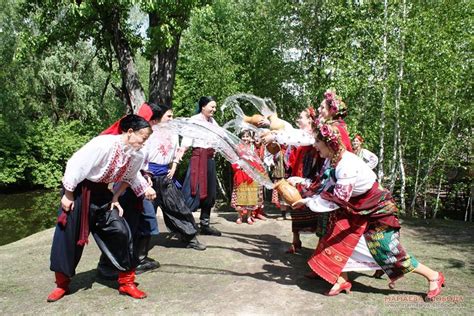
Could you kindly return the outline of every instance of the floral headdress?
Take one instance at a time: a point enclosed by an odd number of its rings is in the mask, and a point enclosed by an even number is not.
[[[345,147],[342,142],[340,136],[339,129],[335,126],[331,124],[322,124],[319,128],[319,134],[322,139],[326,144],[326,145],[334,151],[334,155],[331,159],[331,164],[334,168],[336,166],[342,157]]]
[[[340,148],[339,133],[337,128],[334,128],[328,124],[322,124],[319,128],[319,132],[321,136],[322,136],[324,141],[334,152],[338,152]]]
[[[342,100],[340,96],[336,95],[335,91],[331,90],[327,90],[324,94],[324,100],[325,100],[327,105],[328,105],[329,112],[334,116],[339,116],[344,117],[347,113],[347,107],[345,103]]]

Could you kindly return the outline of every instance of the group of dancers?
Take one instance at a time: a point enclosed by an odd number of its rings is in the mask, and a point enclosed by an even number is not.
[[[220,236],[221,232],[210,224],[210,214],[216,199],[216,169],[213,144],[200,138],[184,137],[179,145],[179,135],[165,125],[174,118],[170,105],[143,104],[138,113],[125,116],[81,148],[69,159],[62,181],[62,195],[57,224],[53,238],[50,269],[54,272],[57,286],[48,296],[47,302],[57,301],[69,292],[69,286],[91,232],[102,254],[98,266],[98,274],[118,280],[120,293],[140,300],[148,295],[137,288],[134,277],[137,273],[158,267],[159,263],[148,257],[151,236],[158,234],[156,211],[159,205],[168,229],[179,236],[188,249],[205,250],[206,246],[197,239],[197,234]],[[425,277],[430,284],[426,299],[430,300],[440,294],[445,281],[443,274],[426,267],[405,251],[400,242],[400,227],[397,208],[390,193],[380,185],[372,169],[377,163],[377,157],[360,146],[364,139],[359,135],[355,137],[353,149],[344,119],[347,113],[347,106],[334,91],[327,91],[317,111],[312,106],[301,112],[297,121],[299,129],[289,127],[265,133],[258,138],[263,146],[255,146],[253,132],[249,130],[242,133],[241,150],[258,150],[262,160],[272,161],[274,170],[280,168],[273,178],[287,178],[288,182],[299,190],[303,198],[287,206],[291,208],[293,240],[288,252],[293,254],[302,248],[300,233],[306,231],[316,233],[320,238],[314,253],[308,261],[315,277],[320,277],[333,285],[327,295],[336,295],[343,291],[349,293],[352,285],[347,275],[348,271],[382,270],[389,278],[391,288],[397,279],[412,271]],[[234,169],[234,187],[231,203],[238,213],[237,223],[242,223],[245,215],[247,223],[252,224],[256,218],[264,219],[262,187],[235,163]],[[191,119],[217,125],[213,117],[218,107],[213,97],[200,97],[197,112]],[[177,167],[190,147],[192,151],[183,186],[173,178]],[[269,154],[263,145],[279,144],[277,152]],[[192,213],[200,208],[199,227]],[[265,117],[257,126],[264,127],[270,124]],[[285,203],[283,198],[276,196],[276,203]]]

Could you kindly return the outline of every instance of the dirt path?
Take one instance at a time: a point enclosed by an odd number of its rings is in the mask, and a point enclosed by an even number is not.
[[[473,293],[474,272],[472,224],[452,224],[427,225],[423,222],[405,221],[402,238],[406,247],[421,261],[445,272],[448,286],[442,296],[451,301],[459,297],[460,303],[442,302],[428,304],[416,301],[427,290],[427,285],[421,277],[411,275],[399,281],[396,290],[389,290],[385,280],[376,280],[365,274],[352,274],[355,279],[352,294],[328,298],[323,295],[330,285],[322,281],[308,280],[302,275],[309,271],[306,262],[317,242],[317,238],[311,235],[303,235],[303,253],[298,255],[284,254],[291,239],[291,222],[272,219],[258,222],[251,226],[246,224],[236,225],[234,212],[221,211],[212,217],[213,224],[224,233],[222,237],[200,236],[200,240],[208,245],[208,249],[202,252],[183,248],[179,241],[161,233],[149,255],[161,263],[160,269],[138,276],[139,287],[148,292],[149,297],[141,301],[118,295],[116,282],[102,281],[96,278],[96,267],[99,251],[92,238],[85,251],[71,286],[72,294],[55,303],[45,303],[46,296],[54,286],[53,275],[49,270],[49,253],[53,230],[49,229],[14,243],[0,247],[0,272],[3,279],[0,286],[0,313],[4,315],[19,314],[88,314],[231,315],[315,315],[319,312],[329,315],[339,314],[349,315],[406,314],[473,314]],[[166,232],[160,217],[160,231]]]

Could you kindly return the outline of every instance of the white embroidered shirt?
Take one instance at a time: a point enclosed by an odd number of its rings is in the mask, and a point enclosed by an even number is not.
[[[376,180],[376,176],[369,166],[353,153],[345,151],[336,167],[335,173],[336,181],[333,194],[342,200],[347,201],[353,196],[358,196],[363,194],[370,190]],[[335,203],[324,199],[318,194],[308,198],[304,199],[307,206],[314,212],[327,212],[335,210],[340,207]]]
[[[68,161],[62,182],[66,190],[70,191],[74,191],[77,185],[85,179],[95,182],[108,183],[123,181],[128,183],[137,196],[142,195],[149,186],[147,182],[139,171],[144,161],[144,154],[142,149],[138,151],[134,150],[130,147],[123,144],[122,135],[102,135],[94,138],[77,151]]]

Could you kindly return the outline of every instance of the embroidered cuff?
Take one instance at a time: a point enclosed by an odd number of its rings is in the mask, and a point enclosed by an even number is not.
[[[74,192],[74,191],[76,187],[76,185],[74,185],[71,183],[67,182],[63,179],[62,183],[64,188],[68,191]]]

